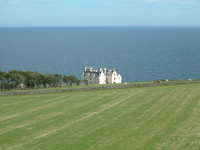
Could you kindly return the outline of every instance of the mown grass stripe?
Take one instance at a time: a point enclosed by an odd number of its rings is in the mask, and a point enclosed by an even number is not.
[[[31,137],[31,141],[33,140],[37,140],[44,137],[48,136],[57,132],[64,129],[69,127],[74,124],[79,123],[86,120],[87,119],[89,119],[100,113],[102,113],[102,112],[107,110],[108,109],[117,105],[127,99],[125,98],[119,101],[119,99],[114,101],[117,101],[113,103],[114,102],[109,102],[107,106],[106,104],[106,107],[102,107],[99,111],[95,112],[92,112],[88,113],[85,115],[76,120],[73,121],[63,126],[59,127],[57,127],[54,129],[49,130],[48,128],[48,130],[33,137]],[[30,142],[29,140],[29,142],[25,142],[24,144],[26,144]],[[18,147],[20,146],[15,146]]]

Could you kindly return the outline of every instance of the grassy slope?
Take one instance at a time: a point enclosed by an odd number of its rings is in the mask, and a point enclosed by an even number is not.
[[[200,145],[200,84],[183,84],[185,85],[166,86],[123,89],[75,92],[51,94],[38,95],[8,96],[0,97],[0,149],[5,150],[12,150],[19,149],[28,150],[43,149],[54,150],[67,149],[72,150],[85,149],[89,150],[100,149],[114,149],[112,150],[123,149],[129,150],[136,149],[167,149],[198,149]]]

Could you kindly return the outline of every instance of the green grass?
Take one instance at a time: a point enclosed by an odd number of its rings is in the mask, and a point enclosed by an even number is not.
[[[135,88],[104,90],[88,91],[34,95],[12,96],[0,96],[0,150],[90,150],[131,150],[135,149],[148,150],[184,150],[194,150],[199,149],[200,145],[200,84],[182,84],[184,85],[162,86]]]

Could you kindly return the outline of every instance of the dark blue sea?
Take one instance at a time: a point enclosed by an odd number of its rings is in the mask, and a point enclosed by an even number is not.
[[[42,73],[56,73],[68,75],[74,75],[80,78],[82,71],[86,65],[98,69],[101,67],[114,68],[122,75],[124,82],[131,81],[145,81],[163,79],[193,79],[200,78],[200,28],[196,27],[68,27],[38,28],[0,28],[0,70],[5,71],[15,70],[28,71],[36,71]]]

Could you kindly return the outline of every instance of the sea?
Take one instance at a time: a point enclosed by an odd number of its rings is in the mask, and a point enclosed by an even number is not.
[[[85,66],[92,67],[95,69],[104,68],[115,68],[116,71],[122,75],[123,82],[146,81],[160,80],[193,79],[200,79],[200,27],[14,27],[0,27],[0,70],[3,71],[17,70],[26,71],[34,71],[42,73],[57,73],[63,75],[74,75],[78,78],[80,78]]]

